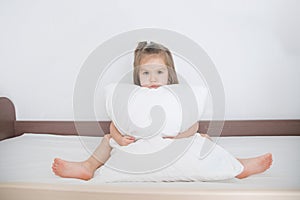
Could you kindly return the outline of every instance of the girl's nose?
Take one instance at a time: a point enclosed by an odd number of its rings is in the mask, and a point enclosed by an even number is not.
[[[156,81],[156,76],[152,74],[150,74],[150,81],[152,82]]]

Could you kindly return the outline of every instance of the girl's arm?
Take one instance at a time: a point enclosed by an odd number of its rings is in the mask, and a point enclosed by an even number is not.
[[[196,123],[191,127],[187,130],[183,132],[178,134],[175,138],[174,136],[174,139],[183,138],[189,137],[193,135],[197,132],[199,127],[199,123],[198,122]],[[201,133],[199,134],[203,137],[209,138],[208,139],[212,140],[209,136],[209,135]]]
[[[111,122],[110,127],[110,134],[115,141],[121,146],[126,146],[134,142],[135,140],[135,138],[131,136],[126,135],[124,136],[121,134],[115,126],[113,122]]]
[[[178,134],[178,135],[174,137],[174,139],[185,138],[189,137],[193,135],[197,132],[199,127],[199,123],[197,122],[193,125],[187,130]]]

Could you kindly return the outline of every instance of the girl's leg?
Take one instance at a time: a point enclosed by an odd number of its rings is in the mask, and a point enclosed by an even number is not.
[[[235,177],[240,179],[248,177],[248,176],[261,173],[269,169],[272,164],[272,154],[270,153],[268,153],[261,156],[253,158],[243,159],[238,159],[240,162],[244,167],[244,169],[242,173]]]
[[[87,160],[80,162],[73,162],[67,161],[57,158],[55,158],[52,167],[53,172],[57,175],[64,178],[75,178],[84,180],[88,180],[92,178],[94,176],[94,172],[107,161],[110,156],[111,149],[112,149],[109,144],[109,140],[111,136],[108,134],[103,137],[103,138],[100,144],[95,151],[92,156],[90,156]]]

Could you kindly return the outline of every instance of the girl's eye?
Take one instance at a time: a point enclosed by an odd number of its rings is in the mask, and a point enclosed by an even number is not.
[[[163,74],[165,72],[162,71],[158,71],[158,74]]]
[[[141,74],[146,75],[148,75],[150,73],[145,71]]]

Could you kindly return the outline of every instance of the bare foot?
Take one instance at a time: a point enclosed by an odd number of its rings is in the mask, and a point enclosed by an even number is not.
[[[64,178],[75,178],[84,180],[88,180],[92,178],[94,174],[94,170],[90,167],[88,162],[85,161],[81,162],[71,162],[67,161],[57,158],[55,158],[53,163],[52,166],[52,171],[57,175]]]
[[[242,173],[235,177],[240,179],[248,177],[248,176],[256,174],[261,173],[269,169],[272,164],[272,154],[270,153],[268,153],[261,156],[253,158],[243,159],[238,159],[244,167],[244,169]]]

